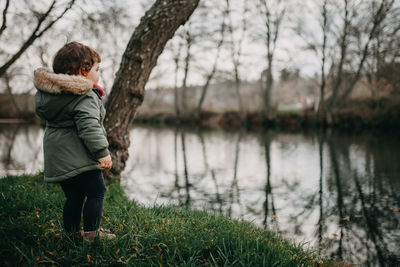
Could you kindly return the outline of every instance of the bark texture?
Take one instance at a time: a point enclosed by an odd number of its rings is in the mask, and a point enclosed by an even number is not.
[[[199,0],[157,0],[154,4],[145,14],[133,34],[122,57],[120,67],[113,85],[112,90],[106,105],[107,113],[105,120],[105,127],[107,131],[110,148],[113,164],[112,174],[120,174],[124,169],[129,156],[128,152],[128,148],[130,144],[129,132],[137,109],[141,104],[144,98],[146,84],[150,74],[165,46],[168,40],[172,38],[176,30],[188,20],[190,16],[197,7]]]

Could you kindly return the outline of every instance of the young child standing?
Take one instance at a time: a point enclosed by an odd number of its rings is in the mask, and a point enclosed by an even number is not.
[[[100,56],[94,49],[77,42],[69,42],[56,53],[53,63],[53,71],[41,67],[34,71],[34,85],[38,89],[35,98],[35,112],[46,121],[46,128],[43,140],[44,160],[44,181],[54,183],[60,183],[66,197],[66,201],[63,210],[63,222],[65,230],[70,233],[79,233],[82,209],[86,197],[86,201],[83,210],[83,240],[92,242],[97,234],[100,238],[111,239],[116,237],[108,231],[103,231],[100,227],[104,197],[106,189],[101,169],[111,169],[112,165],[106,134],[103,124],[105,112],[101,99],[105,90],[98,86]]]

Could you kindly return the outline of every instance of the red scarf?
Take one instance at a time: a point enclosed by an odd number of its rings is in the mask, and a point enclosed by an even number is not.
[[[99,84],[94,83],[93,86],[93,88],[98,89],[98,91],[101,97],[105,96],[105,89],[98,85]]]

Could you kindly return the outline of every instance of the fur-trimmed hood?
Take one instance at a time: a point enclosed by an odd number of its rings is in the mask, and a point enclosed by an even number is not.
[[[90,91],[93,87],[93,82],[85,77],[77,75],[57,74],[50,70],[45,68],[39,68],[34,71],[34,84],[37,89],[51,94],[69,93],[72,94],[81,95],[86,93]]]

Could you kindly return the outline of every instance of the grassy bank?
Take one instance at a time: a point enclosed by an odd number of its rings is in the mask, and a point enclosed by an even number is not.
[[[62,211],[64,196],[59,186],[42,182],[42,174],[34,175],[10,176],[0,179],[0,266],[23,266],[40,264],[59,266],[85,265],[140,266],[197,266],[201,265],[224,266],[325,266],[329,265],[313,253],[305,250],[302,246],[282,239],[269,232],[257,228],[249,223],[232,220],[205,212],[188,210],[183,208],[160,206],[147,208],[127,199],[119,185],[114,181],[108,187],[104,209],[102,227],[111,229],[117,235],[117,239],[111,242],[102,242],[98,240],[92,245],[84,245],[81,240],[75,239],[62,231]]]

